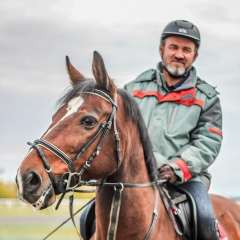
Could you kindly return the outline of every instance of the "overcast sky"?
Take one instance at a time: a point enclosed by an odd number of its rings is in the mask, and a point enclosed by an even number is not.
[[[239,196],[240,168],[240,106],[240,0],[196,0],[168,1],[150,0],[146,1],[124,0],[119,1],[107,0],[93,0],[89,1],[75,0],[43,0],[39,1],[15,0],[8,1],[0,0],[0,47],[1,51],[0,58],[0,165],[1,172],[0,180],[14,180],[17,169],[28,149],[26,143],[40,137],[49,125],[55,110],[55,102],[69,85],[69,81],[65,66],[65,55],[69,56],[73,65],[87,77],[92,77],[91,68],[93,51],[97,50],[102,56],[109,74],[119,87],[132,80],[142,72],[150,68],[155,68],[160,58],[158,53],[159,39],[164,26],[172,20],[183,19],[191,21],[197,25],[201,33],[202,41],[198,59],[194,65],[197,69],[198,75],[212,85],[217,86],[220,96],[223,112],[223,129],[224,139],[220,155],[216,161],[210,169],[213,177],[211,192],[229,196]]]

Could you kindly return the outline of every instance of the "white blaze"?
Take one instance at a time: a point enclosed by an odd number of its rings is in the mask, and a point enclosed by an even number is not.
[[[22,184],[22,180],[20,172],[20,169],[18,169],[17,174],[18,189],[18,194],[21,195],[22,195],[23,191]]]
[[[83,98],[79,96],[77,97],[76,97],[70,101],[69,102],[67,107],[66,110],[67,111],[65,115],[50,129],[47,132],[44,136],[44,137],[56,127],[59,123],[72,114],[78,111],[79,107],[83,104]],[[23,183],[20,171],[20,168],[19,168],[17,173],[18,191],[18,195],[21,200],[25,202],[26,202],[23,198],[22,196],[23,192]],[[40,197],[39,201],[37,201],[37,202],[40,207],[40,202],[44,202],[43,201],[46,195]],[[27,156],[31,153],[33,149],[30,149],[30,150],[27,154],[23,161],[27,158]]]
[[[53,127],[47,131],[47,132],[44,136],[43,138],[47,136],[47,134],[53,130],[57,125],[67,117],[72,114],[76,112],[83,103],[83,98],[79,96],[77,97],[76,97],[70,101],[69,101],[66,111],[67,109],[67,112]]]
[[[70,115],[76,112],[83,103],[83,98],[79,96],[77,97],[76,97],[69,102],[68,105],[67,110],[68,112],[66,114],[60,121]]]

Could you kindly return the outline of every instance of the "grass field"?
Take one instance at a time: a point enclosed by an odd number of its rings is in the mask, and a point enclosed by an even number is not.
[[[53,206],[45,210],[39,211],[34,211],[32,207],[26,205],[20,204],[8,205],[4,204],[0,205],[0,240],[40,240],[45,237],[53,230],[69,217],[69,212],[67,202],[67,198],[64,204],[60,205],[59,209],[56,211]],[[76,231],[71,221],[70,220],[57,231],[47,239],[52,240],[75,240],[79,239]],[[82,199],[84,200],[75,200],[74,207],[74,212],[81,208],[88,200]],[[75,217],[76,225],[79,226],[79,222],[80,212]]]
[[[39,211],[34,211],[33,208],[27,205],[20,202],[20,200],[14,199],[13,204],[9,201],[10,204],[5,204],[0,200],[0,240],[40,240],[44,238],[64,221],[69,218],[68,200],[64,199],[62,204],[57,211],[52,207],[45,210]],[[75,229],[71,221],[70,220],[52,235],[47,240],[78,240],[79,238]],[[74,204],[74,212],[81,208],[81,207],[90,200],[87,199],[75,199]],[[75,222],[79,230],[79,222],[80,212],[75,217]]]

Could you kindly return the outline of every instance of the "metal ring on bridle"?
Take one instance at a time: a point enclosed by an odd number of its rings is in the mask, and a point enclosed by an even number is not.
[[[121,188],[117,190],[119,190],[121,193],[124,189],[124,187],[123,183],[119,182],[118,184],[119,184]],[[117,187],[115,185],[114,188],[115,192],[117,189]]]

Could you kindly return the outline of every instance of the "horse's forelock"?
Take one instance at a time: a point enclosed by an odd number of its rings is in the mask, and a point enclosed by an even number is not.
[[[65,90],[64,94],[57,102],[57,107],[59,108],[64,105],[68,103],[69,101],[77,96],[84,96],[84,94],[88,92],[92,92],[93,90],[96,86],[96,82],[92,79],[84,79],[86,80],[79,81],[79,83]]]

